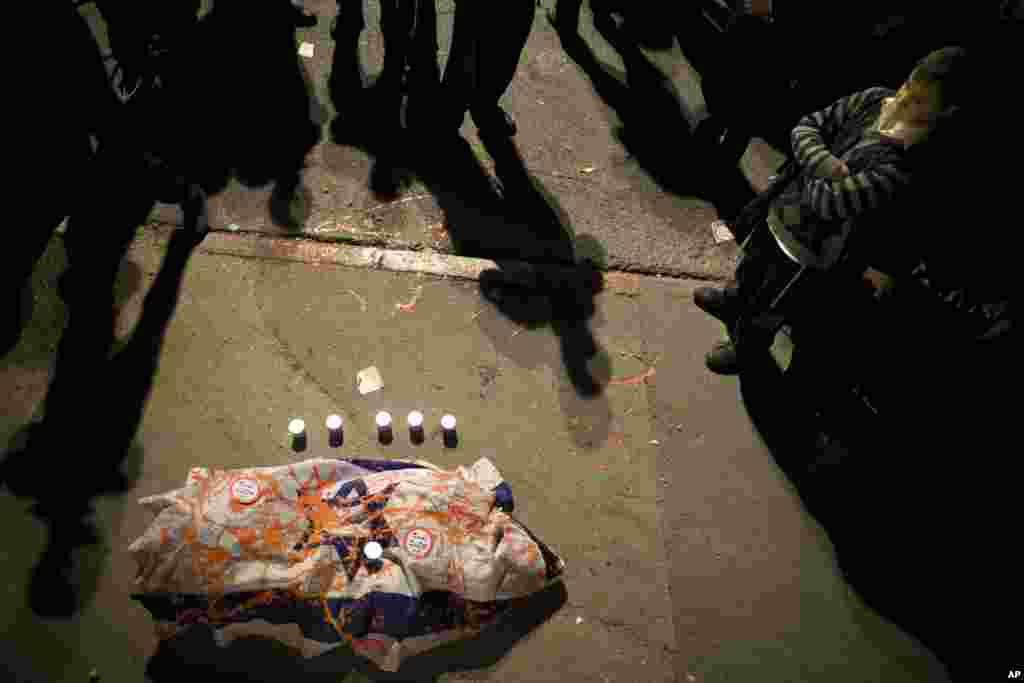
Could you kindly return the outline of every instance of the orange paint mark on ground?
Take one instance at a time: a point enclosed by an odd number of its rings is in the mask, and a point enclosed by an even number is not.
[[[640,287],[640,278],[638,275],[629,273],[607,273],[603,275],[603,283],[606,288],[612,291],[619,292],[634,293],[639,291]]]
[[[422,286],[418,286],[415,291],[412,299],[410,302],[403,304],[399,303],[395,307],[404,312],[409,312],[413,310],[422,293]]]
[[[616,385],[633,385],[644,384],[648,378],[654,377],[656,373],[654,368],[652,367],[645,372],[641,374],[620,379],[613,379],[609,381],[609,384]]]

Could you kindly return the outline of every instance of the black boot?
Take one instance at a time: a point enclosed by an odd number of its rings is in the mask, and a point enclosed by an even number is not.
[[[711,351],[705,356],[705,360],[707,368],[716,374],[725,375],[734,375],[739,374],[741,367],[741,361],[735,344],[731,342],[721,342]]]
[[[735,321],[739,311],[739,301],[737,295],[731,290],[727,288],[701,287],[694,292],[694,302],[702,310],[728,325]]]

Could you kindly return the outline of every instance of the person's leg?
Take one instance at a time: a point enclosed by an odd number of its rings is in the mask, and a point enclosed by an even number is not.
[[[67,306],[68,320],[57,351],[53,378],[47,394],[42,422],[32,427],[26,447],[4,463],[3,480],[15,495],[46,501],[65,501],[97,491],[117,491],[123,486],[123,477],[108,466],[116,454],[91,451],[88,457],[65,457],[77,449],[82,435],[102,432],[104,420],[118,418],[103,413],[109,403],[104,397],[108,357],[114,341],[114,285],[123,255],[135,232],[135,228],[148,214],[153,202],[146,198],[138,167],[120,169],[120,173],[111,174],[117,167],[108,152],[92,171],[90,184],[82,196],[87,199],[73,209],[64,240],[69,266],[58,282],[58,291]],[[63,475],[56,480],[39,475],[51,456],[60,458]]]
[[[417,0],[415,9],[416,13],[410,50],[409,65],[409,90],[412,95],[434,96],[440,83],[441,72],[438,62],[439,48],[437,30],[437,17],[436,4],[431,0]]]
[[[134,236],[136,228],[147,219],[153,203],[139,164],[128,165],[124,159],[106,157],[98,162],[88,199],[71,216],[65,238],[68,267],[60,279],[59,290],[68,310],[68,322],[59,345],[53,383],[46,398],[46,420],[53,427],[63,431],[61,425],[84,412],[93,402],[89,398],[101,385],[103,367],[114,342],[114,311],[113,288],[125,252]]]
[[[433,115],[438,133],[445,134],[458,131],[462,124],[473,97],[473,91],[478,75],[476,71],[476,54],[479,44],[479,24],[478,15],[482,13],[477,3],[470,1],[456,2],[453,24],[452,42],[446,62],[441,83],[441,100]]]
[[[779,327],[786,318],[788,307],[784,304],[772,310],[773,301],[799,271],[799,266],[788,260],[777,247],[767,227],[763,225],[748,242],[745,253],[737,269],[735,282],[727,288],[731,317],[727,324],[730,340],[717,346],[705,359],[709,369],[720,374],[735,374],[743,364],[753,361],[768,350]],[[797,291],[798,283],[791,292]]]
[[[570,37],[578,34],[581,10],[582,4],[582,0],[557,0],[554,11],[549,11],[549,17],[558,32],[564,37]]]
[[[384,64],[381,78],[387,88],[393,88],[398,91],[403,81],[411,44],[411,36],[417,3],[413,0],[381,0],[381,27],[385,48]]]
[[[83,177],[89,177],[92,149],[87,130],[81,121],[55,120],[44,115],[34,122],[32,130],[41,136],[42,145],[34,150],[33,158],[20,165],[14,197],[24,206],[32,207],[31,218],[11,226],[8,232],[8,241],[0,256],[0,295],[5,303],[0,326],[0,358],[16,347],[32,307],[23,305],[33,272],[60,223],[73,211],[80,193]],[[38,179],[46,175],[49,182],[40,185]]]
[[[480,18],[480,25],[483,35],[478,47],[477,60],[478,77],[471,104],[474,121],[482,132],[510,136],[515,134],[515,123],[499,106],[500,99],[510,85],[516,73],[521,55],[531,32],[535,11],[535,3],[531,0],[508,0],[487,9],[488,16]]]
[[[434,0],[416,0],[415,5],[415,21],[409,55],[407,61],[409,66],[407,88],[406,126],[410,128],[427,126],[436,114],[437,102],[443,99],[441,88],[441,72],[438,61],[439,51],[437,29],[437,14]]]
[[[23,305],[23,298],[36,264],[46,249],[55,229],[64,218],[60,210],[55,210],[25,226],[19,227],[19,232],[13,235],[14,239],[4,248],[0,266],[0,288],[5,302],[4,317],[0,322],[0,358],[14,349],[20,338],[30,312]]]

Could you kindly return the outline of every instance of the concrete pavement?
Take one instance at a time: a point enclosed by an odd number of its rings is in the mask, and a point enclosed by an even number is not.
[[[554,0],[545,0],[536,11],[534,27],[503,105],[515,116],[520,131],[514,140],[536,191],[576,245],[601,244],[600,262],[612,269],[704,279],[727,279],[735,266],[737,254],[732,244],[716,245],[708,226],[718,213],[706,186],[707,162],[689,148],[689,130],[707,115],[697,73],[688,65],[677,44],[667,51],[644,50],[645,59],[627,69],[622,56],[595,30],[588,2],[583,9],[580,31],[586,49],[570,57],[546,16]],[[350,83],[334,93],[329,86],[332,71],[342,71],[342,48],[329,32],[333,20],[352,21],[352,5],[340,16],[335,0],[307,0],[307,6],[321,18],[315,27],[296,31],[295,42],[313,45],[313,57],[295,57],[309,100],[291,105],[309,110],[309,117],[321,130],[320,141],[306,154],[302,199],[291,208],[292,226],[271,215],[271,186],[248,186],[235,179],[210,201],[213,228],[281,234],[299,232],[312,238],[477,256],[494,255],[494,243],[473,250],[452,237],[462,233],[507,233],[509,220],[495,221],[477,211],[464,174],[494,178],[495,164],[468,115],[462,130],[467,146],[462,177],[449,166],[442,178],[423,178],[399,149],[390,171],[408,181],[398,196],[381,198],[370,191],[371,180],[384,164],[380,147],[365,140],[368,130],[396,112],[377,113],[371,91]],[[271,118],[259,126],[253,122],[285,95],[269,91],[279,83],[273,76],[244,87],[229,87],[242,73],[222,70],[210,87],[211,96],[197,97],[197,126],[213,127],[213,113],[226,117],[226,126],[245,126],[250,147],[282,134]],[[762,187],[784,157],[762,140],[754,139],[734,176],[727,183],[736,197]],[[247,55],[264,43],[256,28],[235,26],[228,34],[209,27],[210,62],[232,59],[232,69],[246,69]],[[356,46],[365,82],[372,82],[381,71],[384,55],[379,1],[367,0],[363,5],[367,24]],[[438,63],[443,66],[450,45],[454,2],[437,2]],[[175,205],[158,205],[152,219],[173,224],[180,222]],[[90,4],[83,7],[101,44],[105,43],[104,25]],[[345,114],[335,132],[331,129],[340,112]]]
[[[8,530],[4,552],[3,658],[20,681],[83,681],[94,667],[109,681],[160,681],[218,671],[218,680],[333,680],[355,668],[349,681],[723,681],[755,678],[776,681],[943,681],[946,677],[933,656],[905,633],[865,606],[840,575],[828,538],[810,517],[765,448],[742,406],[735,380],[706,373],[701,356],[724,330],[691,303],[695,282],[609,273],[605,290],[591,299],[552,299],[523,289],[482,287],[480,281],[336,266],[322,246],[287,248],[244,236],[213,235],[193,254],[160,357],[158,373],[125,471],[136,478],[130,493],[101,499],[96,513],[106,544],[82,557],[87,604],[71,622],[40,622],[23,603],[27,577],[44,544],[44,532],[16,498],[0,496]],[[395,677],[379,673],[342,655],[304,663],[260,644],[240,643],[224,653],[189,641],[159,654],[146,611],[129,600],[134,569],[125,549],[150,521],[135,499],[178,486],[192,464],[232,467],[288,463],[287,421],[301,415],[314,428],[329,412],[341,413],[349,426],[341,455],[423,458],[455,467],[487,454],[503,472],[517,497],[517,514],[567,559],[566,594],[521,638],[492,639],[412,662]],[[0,437],[11,438],[45,394],[64,309],[51,286],[63,264],[62,246],[56,238],[34,276],[35,308],[31,328],[0,370],[0,391],[10,398]],[[126,260],[118,286],[119,336],[129,336],[166,249],[166,230],[142,229]],[[429,439],[415,447],[400,432],[391,446],[376,446],[371,417],[382,408],[400,416],[416,407],[426,414]],[[460,444],[445,450],[433,428],[443,411],[459,417]],[[356,389],[356,373],[371,364],[381,370],[385,388],[364,397]],[[103,441],[100,428],[83,436],[82,458]],[[309,453],[324,452],[325,438],[313,428]],[[119,377],[112,377],[104,392],[117,392]],[[585,397],[591,379],[602,391]]]

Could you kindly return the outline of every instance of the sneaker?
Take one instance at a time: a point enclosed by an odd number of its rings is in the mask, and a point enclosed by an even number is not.
[[[739,308],[736,296],[727,289],[711,287],[701,287],[694,292],[694,303],[702,310],[728,325],[735,321]]]
[[[739,374],[740,368],[740,360],[735,345],[731,342],[722,342],[715,346],[713,350],[706,355],[705,360],[707,368],[714,373],[722,375],[734,375]]]

